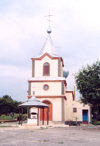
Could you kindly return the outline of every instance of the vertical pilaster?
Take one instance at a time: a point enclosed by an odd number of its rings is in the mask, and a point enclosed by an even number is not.
[[[61,82],[61,87],[62,91],[61,89],[61,95],[64,95],[64,82]]]
[[[32,60],[32,77],[36,76],[35,75],[35,60]]]
[[[61,77],[61,61],[62,60],[58,59],[58,77]]]
[[[31,95],[31,82],[28,82],[28,95]]]

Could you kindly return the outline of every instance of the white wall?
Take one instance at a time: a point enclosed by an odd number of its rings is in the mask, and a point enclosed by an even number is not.
[[[31,95],[33,95],[33,91],[35,91],[35,95],[54,95],[52,96],[56,95],[54,96],[58,95],[61,95],[61,88],[62,90],[61,86],[61,82],[32,82],[31,85]],[[48,90],[44,90],[43,87],[46,83],[49,87],[49,89]]]
[[[66,93],[66,98],[67,98],[66,102],[66,106],[65,111],[66,109],[65,113],[66,111],[66,121],[71,121],[72,119],[73,106],[72,105],[72,93]]]
[[[73,98],[72,93],[66,93],[67,100],[66,101],[66,121],[71,121],[69,120],[73,121],[77,121],[75,120],[80,121],[84,120],[82,118],[82,110],[88,110],[88,120],[90,123],[90,106],[88,105],[84,105],[84,104],[79,101],[81,100],[75,101],[73,101]],[[77,108],[77,112],[73,112],[73,108]]]
[[[50,64],[50,76],[53,77],[57,77],[58,75],[58,59],[55,59],[53,60],[47,56],[46,56],[41,60],[35,60],[35,77],[42,77],[43,75],[43,65],[46,61],[47,62]]]
[[[72,105],[74,105],[72,106],[77,108],[77,112],[73,112],[73,119],[75,122],[76,117],[78,121],[82,121],[83,120],[82,111],[83,110],[88,110],[88,119],[90,123],[90,106],[86,105],[85,105],[79,101],[74,101]]]
[[[41,101],[45,100],[49,100],[52,104],[52,121],[62,121],[62,105],[61,107],[62,103],[61,98],[41,98],[43,99],[39,98],[37,98]]]

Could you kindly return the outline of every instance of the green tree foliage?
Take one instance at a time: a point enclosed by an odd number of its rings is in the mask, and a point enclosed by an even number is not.
[[[19,102],[15,100],[13,100],[10,96],[6,95],[5,95],[1,98],[0,99],[0,115],[3,114],[17,113],[19,112],[18,105],[22,102]]]
[[[87,104],[87,103],[91,105],[92,109],[92,112],[95,119],[100,119],[100,63],[98,60],[97,62],[90,66],[91,65],[87,65],[87,67],[82,69],[77,73],[75,77],[76,81],[77,88],[82,96],[81,99],[82,102],[86,104]]]

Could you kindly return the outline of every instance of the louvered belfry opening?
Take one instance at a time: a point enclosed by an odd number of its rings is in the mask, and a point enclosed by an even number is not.
[[[47,62],[43,64],[43,76],[49,76],[50,74],[50,67],[49,62],[48,64]]]

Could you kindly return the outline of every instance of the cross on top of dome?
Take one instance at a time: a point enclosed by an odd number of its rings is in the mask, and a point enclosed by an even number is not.
[[[50,25],[51,19],[50,19],[53,15],[50,14],[50,10],[49,13],[49,15],[45,16],[49,18],[47,19],[49,23],[49,27],[48,27],[47,32],[49,35],[52,31],[50,26],[52,25]]]
[[[52,57],[60,57],[57,55],[56,48],[54,46],[51,36],[50,36],[52,31],[51,28],[50,24],[51,20],[50,17],[54,15],[50,15],[50,12],[49,15],[45,16],[48,17],[48,18],[49,25],[47,31],[48,35],[46,40],[44,44],[42,49],[40,51],[40,56],[41,56],[46,53],[50,54]]]

